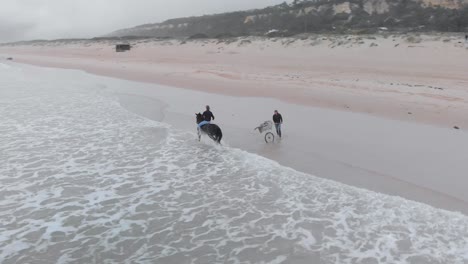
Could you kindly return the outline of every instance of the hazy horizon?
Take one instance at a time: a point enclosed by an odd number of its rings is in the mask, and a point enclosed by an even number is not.
[[[197,1],[189,0],[175,0],[171,1],[153,0],[139,0],[135,1],[125,0],[102,0],[98,1],[92,0],[83,0],[79,1],[69,0],[3,0],[2,7],[0,11],[0,42],[6,42],[37,39],[82,38],[87,38],[101,36],[116,30],[148,23],[156,23],[173,18],[204,15],[266,7],[284,2],[284,0],[243,0],[233,1],[201,0]]]

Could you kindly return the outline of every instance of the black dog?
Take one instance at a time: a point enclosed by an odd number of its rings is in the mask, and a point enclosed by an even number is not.
[[[206,125],[202,125],[198,133],[199,139],[199,141],[201,136],[200,131],[206,134],[217,143],[220,143],[221,140],[223,135],[221,129],[215,124],[204,124]],[[198,124],[204,121],[203,115],[200,113],[194,115],[196,115],[196,123]]]

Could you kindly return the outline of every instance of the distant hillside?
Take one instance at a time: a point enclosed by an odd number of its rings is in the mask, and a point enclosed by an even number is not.
[[[468,0],[325,0],[296,0],[290,4],[285,3],[263,9],[195,17],[173,19],[160,23],[142,25],[132,28],[119,30],[107,35],[112,37],[119,36],[182,37],[220,37],[248,35],[263,35],[267,32],[278,35],[288,35],[307,32],[364,33],[372,33],[378,30],[403,31],[430,31],[453,32],[468,31]]]

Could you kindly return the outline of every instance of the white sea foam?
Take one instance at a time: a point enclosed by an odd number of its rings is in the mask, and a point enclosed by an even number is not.
[[[54,78],[52,72],[29,68],[24,71],[8,70],[0,71],[0,160],[0,262],[5,263],[468,263],[468,218],[463,215],[436,209],[425,205],[348,186],[301,173],[259,156],[228,147],[216,147],[196,142],[194,134],[176,130],[167,125],[143,118],[125,110],[112,98],[95,89],[96,79],[79,74],[79,80],[70,72],[65,72],[66,78]]]

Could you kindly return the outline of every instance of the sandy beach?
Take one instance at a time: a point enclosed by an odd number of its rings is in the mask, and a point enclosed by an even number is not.
[[[463,188],[468,164],[464,161],[468,154],[468,118],[468,74],[468,52],[457,35],[437,35],[337,36],[313,35],[299,38],[283,39],[252,38],[224,40],[135,40],[131,52],[115,53],[113,41],[63,41],[30,43],[26,45],[4,45],[0,47],[0,56],[12,58],[16,62],[41,66],[83,70],[90,73],[133,81],[159,85],[128,89],[113,87],[123,106],[143,116],[156,120],[151,100],[162,101],[165,106],[162,120],[186,131],[194,131],[193,112],[203,111],[203,105],[210,104],[217,116],[216,122],[225,130],[224,144],[258,154],[300,171],[352,185],[429,204],[436,207],[468,213],[468,196]],[[265,145],[260,134],[252,129],[261,122],[270,119],[275,108],[285,115],[285,139],[277,144]]]
[[[465,131],[356,113],[289,103],[272,98],[224,95],[92,75],[81,71],[32,66],[13,62],[0,63],[0,158],[7,166],[0,166],[0,249],[1,263],[103,263],[311,263],[462,263],[467,260],[467,197],[464,191],[468,135]],[[218,125],[223,129],[224,138],[220,147],[206,137],[197,142],[194,112],[200,111],[208,101],[211,105]],[[272,144],[265,144],[261,135],[252,128],[270,117],[274,108],[278,108],[285,118],[283,139]]]
[[[31,43],[23,45],[0,46],[0,53],[4,57],[13,57],[15,61],[44,66],[84,70],[91,73],[130,80],[154,83],[213,93],[238,96],[275,98],[290,103],[363,113],[400,120],[430,124],[445,127],[468,127],[468,122],[465,116],[468,111],[467,100],[468,69],[467,51],[461,35],[375,35],[351,36],[329,35],[315,35],[292,38],[269,39],[252,37],[221,40],[131,40],[132,52],[116,53],[113,48],[117,41],[60,41]]]

